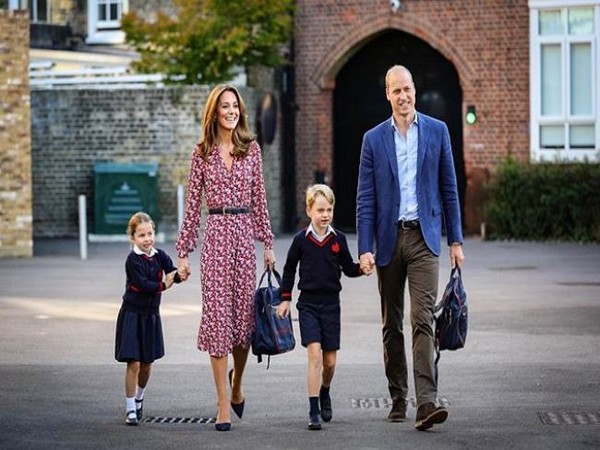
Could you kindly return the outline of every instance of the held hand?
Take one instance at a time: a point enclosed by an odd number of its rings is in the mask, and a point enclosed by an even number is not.
[[[290,302],[288,301],[282,301],[279,305],[277,309],[276,313],[279,318],[283,318],[287,316],[289,313],[290,306]]]
[[[450,247],[450,260],[451,268],[453,268],[457,265],[461,269],[465,259],[463,252],[461,244],[452,244]]]
[[[272,270],[274,269],[276,260],[275,257],[274,253],[272,249],[268,249],[270,250],[265,249],[264,252],[264,269],[270,268]]]
[[[182,281],[185,281],[191,273],[189,262],[187,257],[185,258],[178,258],[177,271]]]
[[[173,285],[174,281],[175,273],[176,275],[177,271],[173,271],[165,276],[165,280],[164,280],[166,288],[168,289]]]
[[[368,252],[361,255],[359,260],[360,262],[360,267],[363,273],[363,274],[368,275],[367,276],[372,274],[375,268],[375,259],[373,254],[369,252]]]

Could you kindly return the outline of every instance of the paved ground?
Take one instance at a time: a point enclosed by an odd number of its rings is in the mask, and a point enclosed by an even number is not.
[[[250,359],[246,381],[247,406],[243,421],[235,420],[230,433],[217,433],[211,423],[201,423],[215,416],[215,401],[208,357],[194,348],[200,310],[198,272],[187,282],[164,294],[162,310],[167,356],[155,364],[145,403],[146,415],[195,423],[144,423],[136,428],[123,425],[123,388],[124,366],[113,360],[114,325],[124,283],[123,264],[128,249],[126,243],[90,244],[88,260],[80,261],[77,241],[45,241],[36,243],[34,259],[0,259],[0,448],[62,449],[111,448],[374,449],[400,448],[489,449],[598,449],[600,443],[600,245],[482,242],[472,238],[465,245],[467,260],[463,275],[469,296],[470,326],[467,348],[442,354],[439,395],[452,411],[448,422],[425,433],[413,430],[415,410],[409,407],[409,423],[391,424],[385,420],[390,405],[382,363],[379,312],[375,277],[344,280],[342,346],[333,387],[334,419],[320,433],[306,430],[305,354],[301,346],[289,354],[273,357],[270,370]],[[281,266],[291,237],[282,235],[277,241],[276,253]],[[440,286],[444,285],[449,272],[446,257],[442,261]],[[350,236],[350,247],[356,249],[355,237]],[[161,247],[174,254],[170,243]],[[193,270],[198,267],[195,252]]]

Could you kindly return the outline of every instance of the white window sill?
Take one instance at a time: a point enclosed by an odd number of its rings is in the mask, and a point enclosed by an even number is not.
[[[531,155],[532,157],[532,161],[539,162],[554,162],[558,163],[563,162],[567,163],[576,162],[593,162],[595,163],[600,162],[600,151],[598,150],[553,150],[542,149],[532,151]]]
[[[125,33],[120,30],[109,30],[105,31],[99,30],[93,33],[90,33],[86,39],[86,44],[94,45],[95,44],[121,44],[125,42]]]

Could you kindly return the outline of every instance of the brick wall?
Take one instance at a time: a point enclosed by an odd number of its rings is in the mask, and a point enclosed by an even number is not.
[[[159,166],[159,206],[161,219],[157,227],[171,239],[177,231],[177,184],[187,184],[190,156],[194,145],[199,139],[202,107],[211,88],[201,86],[154,88],[139,90],[45,90],[32,92],[33,188],[33,222],[35,238],[76,237],[78,233],[78,195],[87,195],[88,227],[93,231],[93,179],[93,167],[95,162],[133,163],[138,162],[156,162]],[[275,231],[280,230],[282,219],[279,136],[272,144],[263,146],[264,173],[272,224]],[[249,121],[253,131],[256,121],[256,108],[262,98],[262,91],[245,88],[240,90],[248,108]]]
[[[145,20],[151,21],[155,20],[157,12],[160,11],[169,15],[175,15],[176,10],[172,0],[133,0],[129,0],[129,11],[135,11],[138,16],[145,18]]]
[[[458,73],[463,93],[463,112],[468,104],[477,105],[478,121],[475,126],[465,126],[463,132],[463,148],[467,181],[465,211],[467,232],[477,232],[483,218],[484,184],[500,160],[509,154],[524,159],[529,157],[529,17],[527,0],[402,0],[402,9],[396,13],[391,11],[389,0],[298,0],[295,18],[295,40],[296,94],[299,110],[296,135],[297,175],[297,205],[303,205],[303,189],[312,179],[311,169],[320,149],[332,151],[332,98],[336,75],[353,53],[372,37],[383,31],[396,29],[412,34],[428,43],[454,65]]]
[[[83,3],[76,0],[56,0],[52,2],[50,12],[50,23],[63,25],[69,23],[72,27],[76,19],[77,14],[84,12],[82,4],[81,6],[81,10],[78,11],[78,3]]]
[[[30,120],[30,97],[28,77],[29,17],[25,11],[10,11],[0,10],[0,257],[17,256],[32,256],[32,247],[31,149]]]

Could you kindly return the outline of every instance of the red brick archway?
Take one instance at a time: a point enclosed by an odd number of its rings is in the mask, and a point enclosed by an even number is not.
[[[324,2],[320,0],[296,0],[294,33],[295,131],[296,219],[304,219],[304,189],[313,182],[316,163],[323,155],[331,157],[333,148],[333,94],[338,74],[350,59],[373,39],[391,29],[407,33],[424,41],[452,63],[457,72],[462,93],[462,118],[468,105],[477,105],[478,121],[474,126],[463,126],[463,151],[466,180],[465,209],[465,228],[468,234],[478,232],[483,218],[485,195],[484,185],[499,162],[511,154],[526,159],[529,153],[529,11],[527,1],[501,2],[490,0],[457,2],[452,0],[406,1],[399,12],[391,12],[389,0],[354,0],[350,2]]]
[[[443,35],[436,32],[433,26],[418,17],[405,15],[400,16],[384,13],[375,19],[359,25],[349,34],[345,36],[337,42],[319,63],[311,76],[311,80],[323,90],[332,90],[335,86],[335,78],[338,71],[351,56],[371,38],[389,29],[395,29],[412,34],[428,43],[437,50],[455,65],[464,91],[468,91],[472,84],[473,76],[473,70],[467,62]]]
[[[467,62],[461,57],[459,53],[443,35],[435,31],[432,26],[425,21],[412,17],[381,14],[377,18],[358,25],[349,33],[336,42],[314,67],[310,75],[310,80],[316,88],[315,104],[319,105],[316,124],[320,147],[308,149],[315,152],[312,156],[312,160],[317,161],[324,153],[329,161],[333,161],[333,118],[332,103],[336,77],[341,68],[364,46],[379,35],[389,31],[397,30],[411,34],[426,42],[454,65],[459,76],[461,86],[463,90],[463,98],[468,98],[473,78],[473,70]],[[301,170],[299,180],[298,204],[302,207],[303,203],[302,195],[304,186],[310,183],[310,178],[303,184]],[[469,169],[465,167],[465,172],[468,177]],[[465,154],[465,165],[468,159]],[[466,215],[466,223],[470,216]],[[467,198],[466,193],[463,201]]]

